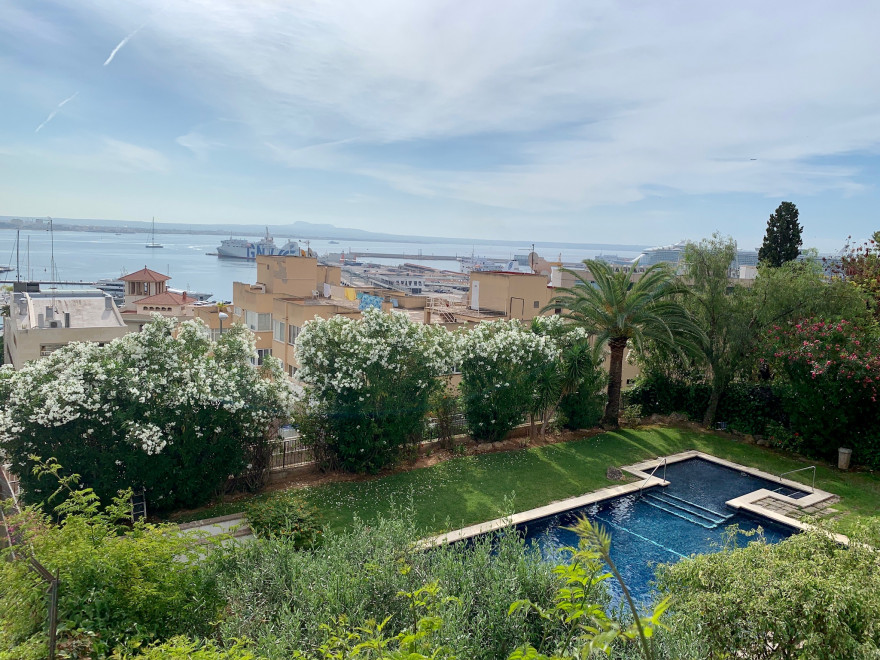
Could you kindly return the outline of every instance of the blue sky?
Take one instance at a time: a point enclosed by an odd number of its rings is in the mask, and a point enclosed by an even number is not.
[[[397,233],[482,238],[659,244],[723,232],[747,247],[759,245],[769,215],[783,199],[799,205],[806,244],[827,251],[879,229],[877,177],[880,164],[880,2],[611,2],[380,0],[350,2],[187,0],[0,0],[0,214],[210,223],[285,223],[300,220]]]

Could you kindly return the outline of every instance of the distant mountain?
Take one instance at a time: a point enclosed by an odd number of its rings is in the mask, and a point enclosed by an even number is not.
[[[523,247],[533,244],[537,247],[565,245],[579,249],[639,252],[651,246],[645,245],[590,243],[570,243],[558,241],[544,241],[489,239],[457,238],[404,235],[369,231],[352,228],[342,228],[329,224],[298,221],[292,224],[266,226],[238,224],[222,224],[206,225],[157,222],[157,233],[210,234],[254,238],[260,235],[267,229],[274,236],[281,238],[306,239],[333,239],[405,242],[420,243],[438,243],[472,245],[512,245]],[[52,218],[57,231],[118,231],[148,233],[151,227],[151,221],[133,221],[98,219],[64,218]],[[22,228],[32,228],[31,222],[46,223],[46,218],[0,215],[0,228],[13,228],[19,223],[24,223]]]

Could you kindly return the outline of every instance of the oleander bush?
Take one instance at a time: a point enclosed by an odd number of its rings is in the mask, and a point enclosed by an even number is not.
[[[554,340],[548,335],[535,333],[517,320],[505,321],[499,320],[481,323],[460,335],[460,368],[462,376],[460,388],[470,435],[477,441],[486,442],[501,441],[514,428],[522,422],[534,407],[535,387],[540,375],[546,371],[547,365],[556,363],[559,350]]]
[[[57,458],[69,472],[80,474],[84,485],[93,488],[103,502],[109,501],[121,489],[145,490],[150,511],[200,506],[223,488],[228,476],[246,473],[256,448],[266,445],[279,420],[288,415],[290,389],[277,360],[267,360],[259,370],[249,363],[255,347],[253,334],[242,325],[233,325],[216,343],[210,339],[203,323],[192,320],[182,323],[156,316],[140,333],[131,333],[104,346],[93,343],[73,343],[14,372],[9,365],[0,369],[0,399],[6,403],[0,411],[0,447],[20,479],[25,500],[40,503],[52,489],[34,475],[32,455]]]
[[[296,341],[296,356],[301,366],[298,375],[308,388],[302,413],[308,432],[303,436],[321,453],[328,453],[335,465],[352,472],[375,472],[395,461],[404,446],[421,440],[431,394],[441,387],[440,376],[451,372],[455,356],[454,338],[444,327],[413,323],[404,314],[386,313],[373,308],[364,310],[361,320],[338,316],[326,320],[316,319],[305,324]]]
[[[827,459],[834,459],[840,445],[854,449],[853,459],[863,465],[874,468],[880,467],[880,407],[878,403],[878,386],[880,382],[880,353],[876,328],[858,326],[845,320],[830,321],[812,319],[798,323],[774,327],[769,334],[764,358],[774,375],[774,381],[783,401],[782,405],[788,417],[787,427],[792,434],[799,434],[804,452]]]

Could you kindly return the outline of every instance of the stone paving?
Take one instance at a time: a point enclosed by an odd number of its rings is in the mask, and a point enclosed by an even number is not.
[[[799,518],[806,516],[826,516],[839,512],[829,506],[833,503],[839,501],[839,497],[834,497],[813,505],[805,507],[801,507],[796,504],[791,503],[772,497],[767,497],[753,503],[754,504],[784,516]]]

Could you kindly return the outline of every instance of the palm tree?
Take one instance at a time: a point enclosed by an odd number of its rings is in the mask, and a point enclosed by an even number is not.
[[[563,308],[563,317],[581,326],[593,336],[597,347],[608,345],[611,356],[607,404],[601,424],[606,428],[618,428],[622,372],[624,352],[629,342],[641,349],[647,341],[672,348],[691,346],[699,331],[676,298],[687,291],[678,281],[673,270],[666,264],[655,264],[646,269],[639,280],[633,281],[629,271],[614,272],[607,262],[592,260],[583,260],[595,283],[591,282],[584,273],[563,269],[577,280],[573,287],[559,289],[557,294],[543,310]],[[634,273],[637,269],[637,261],[630,270]]]

